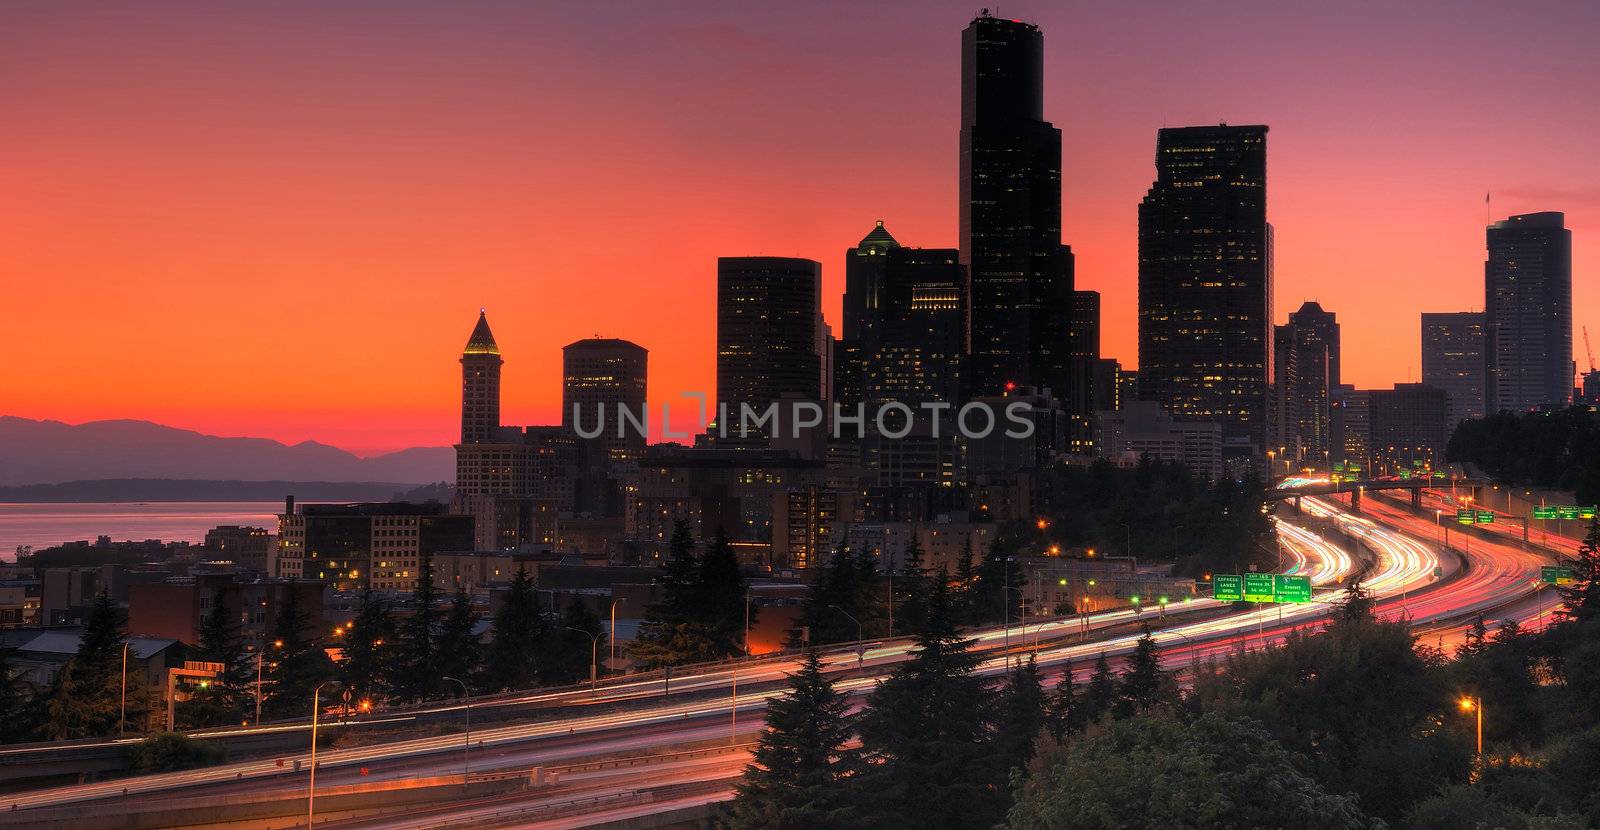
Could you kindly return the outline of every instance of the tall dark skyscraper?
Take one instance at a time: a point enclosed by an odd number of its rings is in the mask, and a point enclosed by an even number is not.
[[[1449,410],[1449,423],[1452,429],[1462,420],[1484,417],[1486,367],[1484,314],[1477,312],[1421,313],[1421,351],[1423,384],[1444,390],[1450,397]]]
[[[604,427],[600,436],[586,442],[598,451],[589,458],[591,464],[637,459],[646,446],[646,436],[634,427],[635,421],[626,422],[623,437],[619,437],[620,410],[627,409],[638,423],[645,423],[646,417],[648,350],[629,341],[611,338],[591,338],[570,343],[563,350],[563,388],[562,425],[570,430],[579,425],[586,433]],[[580,423],[574,421],[574,406],[579,408]]]
[[[875,227],[855,246],[845,251],[846,281],[843,303],[843,323],[842,340],[859,342],[880,315],[881,296],[888,251],[901,246],[885,227],[883,220],[878,220]]]
[[[728,406],[731,430],[736,429],[741,403],[759,412],[786,396],[821,402],[822,398],[822,328],[820,307],[821,265],[810,259],[771,257],[726,257],[718,259],[717,324],[717,401]]]
[[[864,400],[870,405],[892,400],[916,406],[925,402],[951,402],[960,398],[962,351],[961,325],[964,308],[964,274],[957,249],[896,248],[887,251],[876,330],[866,339]]]
[[[1043,41],[1037,26],[985,14],[965,28],[962,38],[962,91],[960,145],[960,252],[968,273],[967,345],[969,353],[967,388],[973,396],[999,394],[1009,384],[1052,388],[1058,396],[1066,394],[1073,277],[1071,252],[1061,244],[1061,132],[1042,119]]]
[[[486,319],[486,312],[480,310],[480,315],[460,358],[463,369],[461,440],[463,444],[490,442],[496,440],[500,424],[500,379],[503,360]]]
[[[1157,177],[1139,207],[1139,347],[1140,397],[1162,403],[1176,419],[1218,421],[1223,427],[1224,455],[1263,457],[1266,446],[1269,372],[1271,368],[1272,240],[1266,214],[1266,126],[1217,126],[1160,129],[1156,155]]]
[[[1286,324],[1274,327],[1274,383],[1277,435],[1275,447],[1268,447],[1281,458],[1307,461],[1320,465],[1331,458],[1334,445],[1330,404],[1332,391],[1339,385],[1340,330],[1335,315],[1312,300],[1290,315]]]
[[[1571,232],[1564,227],[1564,214],[1556,211],[1512,216],[1487,228],[1488,257],[1485,266],[1485,314],[1488,368],[1486,397],[1489,411],[1524,411],[1546,407],[1561,407],[1569,404],[1573,388]]]

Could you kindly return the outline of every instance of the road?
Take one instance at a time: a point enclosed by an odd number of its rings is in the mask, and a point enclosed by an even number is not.
[[[1265,607],[1212,617],[1194,613],[1208,608],[1213,614],[1225,610],[1211,600],[1196,600],[1163,618],[1155,612],[1119,611],[978,632],[975,647],[983,656],[978,671],[987,676],[1003,675],[1011,659],[1005,648],[1034,650],[1040,666],[1050,671],[1086,672],[1100,653],[1113,660],[1131,651],[1139,635],[1114,628],[1137,618],[1153,625],[1166,665],[1179,669],[1238,650],[1278,642],[1294,631],[1323,626],[1339,595],[1337,583],[1360,566],[1342,546],[1290,520],[1280,526],[1286,571],[1309,574],[1320,588],[1313,603]],[[744,668],[737,693],[734,670],[718,669],[672,682],[675,692],[690,688],[717,695],[690,700],[659,697],[659,681],[621,682],[606,686],[590,699],[593,711],[561,714],[540,722],[490,726],[472,732],[473,771],[556,765],[566,759],[603,752],[649,753],[695,741],[722,738],[736,744],[754,737],[767,699],[783,691],[775,681],[796,665],[791,656]],[[1529,575],[1537,576],[1537,557],[1503,545],[1477,545],[1469,557],[1443,556],[1427,541],[1431,523],[1371,499],[1371,518],[1347,515],[1329,500],[1305,498],[1305,509],[1363,539],[1376,554],[1364,580],[1382,616],[1408,616],[1431,638],[1458,637],[1476,612],[1524,620],[1538,598]],[[283,768],[273,759],[42,790],[8,797],[18,810],[124,796],[136,801],[172,793],[205,794],[239,788],[296,792],[304,788],[305,774],[288,771],[304,757],[288,757]],[[366,766],[369,778],[460,774],[463,742],[459,732],[319,752],[319,784],[349,783]],[[853,653],[833,653],[826,659],[840,689],[860,700],[907,654],[908,644],[894,641],[869,649],[859,663]],[[741,762],[729,759],[724,765],[709,762],[636,771],[632,785],[684,785],[684,769],[735,771]],[[646,809],[651,805],[617,803],[614,810]],[[709,772],[693,781],[721,781]],[[603,776],[589,790],[603,791]],[[692,801],[704,792],[682,795]]]

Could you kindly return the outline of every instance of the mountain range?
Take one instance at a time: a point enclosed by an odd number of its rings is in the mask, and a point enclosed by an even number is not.
[[[454,453],[451,447],[416,447],[365,459],[342,449],[312,441],[288,445],[271,439],[215,436],[138,420],[106,420],[73,424],[0,415],[0,486],[56,483],[100,479],[207,479],[257,481],[378,482],[417,484],[454,480]]]

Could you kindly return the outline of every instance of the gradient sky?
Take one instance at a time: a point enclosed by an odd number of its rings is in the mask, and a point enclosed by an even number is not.
[[[0,413],[70,421],[137,417],[218,434],[320,440],[364,453],[456,439],[459,352],[482,305],[505,353],[504,421],[537,424],[558,421],[561,345],[595,333],[632,339],[650,349],[652,399],[713,386],[715,256],[796,254],[823,262],[826,318],[838,327],[844,250],[882,218],[904,245],[955,245],[960,31],[979,8],[972,3],[125,2],[1,1],[0,33]],[[1063,130],[1064,236],[1077,252],[1079,286],[1104,293],[1104,354],[1135,362],[1136,206],[1152,178],[1155,129],[1220,121],[1269,124],[1269,215],[1276,228],[1276,321],[1311,297],[1340,315],[1345,379],[1365,388],[1418,378],[1418,312],[1481,308],[1485,191],[1493,191],[1492,215],[1562,209],[1574,233],[1575,321],[1600,335],[1600,49],[1600,3],[1061,2],[1028,0],[997,9],[1042,25],[1046,46],[1046,116]]]

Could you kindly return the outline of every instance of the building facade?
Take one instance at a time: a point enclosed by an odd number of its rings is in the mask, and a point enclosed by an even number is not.
[[[1268,420],[1268,393],[1272,363],[1272,242],[1266,203],[1266,126],[1218,126],[1160,129],[1156,157],[1157,177],[1139,207],[1139,347],[1140,397],[1163,404],[1175,420],[1210,421],[1220,423],[1229,457],[1250,456],[1264,460]]]
[[[717,263],[717,404],[726,408],[728,423],[722,426],[729,437],[739,434],[741,406],[759,413],[787,398],[817,402],[825,400],[822,380],[824,327],[820,311],[821,267],[815,260],[777,257],[721,257]],[[770,428],[750,428],[751,437],[768,437]]]
[[[1475,312],[1432,313],[1421,313],[1421,355],[1423,383],[1445,391],[1450,397],[1449,421],[1452,428],[1462,421],[1484,417],[1487,363],[1484,313]]]
[[[337,591],[384,590],[408,592],[415,590],[422,556],[447,551],[469,551],[474,549],[473,517],[449,513],[446,505],[393,502],[348,504],[303,504],[296,511],[291,504],[279,518],[279,552],[273,577],[325,581]]]
[[[1274,328],[1274,419],[1277,446],[1268,448],[1277,459],[1325,465],[1332,455],[1331,390],[1338,385],[1339,326],[1335,315],[1322,309],[1318,303],[1309,301],[1288,316],[1288,322]]]
[[[1574,384],[1572,314],[1571,231],[1565,228],[1563,212],[1543,212],[1512,216],[1487,227],[1488,256],[1485,265],[1485,322],[1487,365],[1486,392],[1487,410],[1522,412],[1543,408],[1564,407],[1570,402]]]

